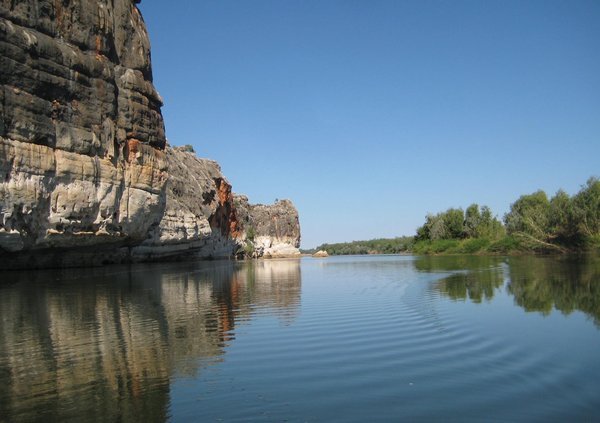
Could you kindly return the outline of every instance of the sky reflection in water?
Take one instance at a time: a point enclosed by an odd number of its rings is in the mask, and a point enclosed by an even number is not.
[[[221,262],[2,273],[0,289],[0,379],[0,421],[60,421],[93,418],[102,421],[182,421],[192,418],[236,420],[384,420],[392,418],[480,418],[487,415],[513,419],[593,416],[600,405],[600,365],[593,352],[600,348],[600,264],[595,258],[401,257],[382,256],[247,262]]]

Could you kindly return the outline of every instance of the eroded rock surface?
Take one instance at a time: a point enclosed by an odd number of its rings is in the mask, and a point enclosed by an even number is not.
[[[132,0],[30,0],[26,1],[2,0],[0,4],[0,43],[2,124],[0,135],[8,139],[38,144],[91,156],[114,157],[122,155],[124,147],[131,141],[163,149],[165,145],[164,125],[160,110],[162,100],[152,84],[149,38],[140,13]]]
[[[290,200],[278,200],[273,205],[249,204],[247,196],[237,195],[235,199],[235,206],[240,227],[243,234],[241,238],[244,242],[248,254],[257,257],[274,258],[283,257],[293,257],[300,256],[300,229],[298,212]]]
[[[167,149],[161,108],[162,100],[153,85],[148,34],[135,0],[0,0],[0,255],[5,267],[20,268],[78,266],[182,257],[230,257],[245,246],[246,234],[235,207],[231,187],[214,161],[199,159],[185,149]],[[297,213],[290,203],[276,204],[273,209],[248,205],[246,199],[241,210],[257,233],[254,243],[260,255],[277,255],[277,251],[298,243]],[[287,212],[295,214],[297,238],[287,226]]]
[[[132,0],[15,1],[1,0],[0,8],[0,247],[7,253],[25,253],[14,256],[21,264],[35,266],[81,264],[99,264],[104,261],[120,261],[128,255],[127,248],[146,239],[149,230],[161,220],[165,206],[164,188],[167,178],[164,125],[160,109],[162,102],[152,83],[149,40],[141,14]],[[80,257],[87,247],[94,247],[82,262]],[[75,255],[67,250],[74,248],[80,249]]]
[[[148,238],[139,246],[132,249],[133,259],[139,260],[194,258],[253,257],[257,258],[294,257],[299,256],[300,229],[297,211],[290,200],[283,200],[271,205],[250,205],[246,196],[234,195],[217,162],[196,157],[194,151],[184,147],[168,148],[166,153],[169,178],[166,184],[166,206],[163,217],[157,226],[152,229]]]
[[[184,148],[166,148],[166,157],[170,175],[166,185],[166,206],[161,221],[150,232],[148,238],[139,246],[133,249],[133,254],[136,260],[146,260],[160,258],[194,257],[203,258],[232,257],[238,247],[239,230],[230,185],[221,172],[220,166],[215,161],[197,158],[193,151],[188,151]]]

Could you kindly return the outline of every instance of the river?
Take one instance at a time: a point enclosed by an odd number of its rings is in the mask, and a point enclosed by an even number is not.
[[[600,259],[592,257],[472,257],[350,256],[315,259],[157,264],[97,268],[0,273],[0,422],[39,421],[173,421],[346,421],[591,421],[600,419]]]

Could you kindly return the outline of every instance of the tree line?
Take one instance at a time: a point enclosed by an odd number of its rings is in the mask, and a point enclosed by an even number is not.
[[[473,204],[465,210],[453,208],[437,214],[428,214],[425,223],[417,229],[414,248],[417,252],[432,253],[448,251],[453,252],[476,252],[474,251],[461,251],[470,246],[478,247],[476,251],[507,252],[516,250],[546,252],[553,251],[567,252],[583,250],[600,246],[600,179],[591,176],[576,195],[570,196],[561,189],[550,199],[542,189],[530,194],[520,196],[510,207],[510,211],[504,215],[503,222],[493,215],[489,207]]]
[[[600,179],[591,176],[576,194],[571,196],[561,189],[553,196],[549,198],[543,190],[520,196],[512,205],[501,221],[488,206],[472,204],[464,210],[460,208],[452,208],[436,214],[428,214],[423,225],[418,228],[414,237],[406,236],[394,238],[319,245],[315,250],[304,251],[326,250],[330,255],[414,253],[418,254],[467,253],[560,252],[569,252],[600,248]]]
[[[308,252],[312,252],[321,250],[326,251],[330,255],[353,255],[376,254],[397,254],[409,252],[412,246],[414,240],[412,236],[406,236],[402,237],[375,239],[363,241],[356,241],[341,243],[323,244]]]

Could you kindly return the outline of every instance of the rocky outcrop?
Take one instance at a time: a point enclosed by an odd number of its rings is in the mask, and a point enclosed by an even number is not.
[[[128,255],[128,247],[144,240],[150,229],[160,221],[164,208],[164,188],[167,178],[164,126],[160,110],[162,101],[152,84],[149,41],[144,22],[133,0],[43,1],[2,1],[0,7],[0,247],[25,265],[68,265],[71,260],[80,264],[98,264],[104,261],[118,261]],[[69,254],[72,248],[78,249],[77,254]],[[87,255],[84,250],[90,247],[94,249]]]
[[[152,228],[147,239],[132,250],[133,258],[137,260],[143,260],[192,257],[201,258],[231,257],[238,248],[238,238],[240,234],[230,185],[222,174],[220,167],[215,161],[197,158],[194,152],[184,148],[166,148],[166,160],[169,171],[169,178],[166,184],[166,206],[159,224]]]
[[[269,206],[263,205],[251,205],[246,196],[233,194],[229,183],[222,173],[219,165],[214,161],[196,157],[195,152],[188,147],[167,147],[166,152],[166,160],[169,171],[169,178],[166,184],[166,207],[162,218],[158,225],[151,230],[148,239],[132,249],[133,260],[144,261],[158,259],[237,257],[295,257],[299,255],[300,230],[297,211],[289,200],[283,200]]]
[[[161,111],[162,101],[152,82],[149,37],[135,0],[40,0],[16,1],[0,0],[0,254],[6,267],[59,267],[173,258],[182,256],[221,257],[234,255],[244,241],[230,186],[215,162],[199,159],[184,150],[167,148]],[[265,224],[264,236],[274,235],[269,247],[266,239],[257,244],[266,251],[285,237]],[[251,220],[258,229],[261,218],[272,219],[273,215],[266,211]]]
[[[247,196],[237,195],[234,202],[240,227],[241,234],[240,238],[244,243],[247,255],[255,257],[275,258],[282,257],[293,257],[300,256],[299,246],[300,242],[300,229],[298,212],[290,200],[278,200],[272,205],[265,205],[261,204],[253,205],[249,204]]]

